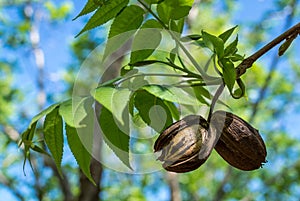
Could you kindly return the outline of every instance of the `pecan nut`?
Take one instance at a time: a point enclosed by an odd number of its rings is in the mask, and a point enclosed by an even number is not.
[[[200,116],[196,115],[190,115],[174,123],[162,132],[156,141],[154,147],[154,152],[160,152],[161,154],[157,159],[163,162],[162,167],[169,171],[181,173],[191,171],[196,169],[204,163],[210,154],[216,142],[215,137],[210,137],[209,126],[206,120]]]
[[[211,124],[217,131],[217,133],[221,133],[220,137],[215,147],[216,151],[220,154],[222,158],[234,167],[238,168],[238,169],[247,171],[254,170],[260,168],[262,164],[266,162],[266,157],[267,153],[265,144],[258,131],[254,128],[248,123],[239,117],[231,113],[223,111],[216,111],[212,116],[211,120]]]

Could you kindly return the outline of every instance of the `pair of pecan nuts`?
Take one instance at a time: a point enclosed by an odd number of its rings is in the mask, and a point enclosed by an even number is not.
[[[198,115],[190,115],[174,123],[161,133],[154,146],[154,151],[161,154],[157,159],[163,162],[163,168],[169,171],[181,173],[194,170],[201,166],[207,159],[214,148],[215,148],[222,158],[235,168],[248,171],[257,169],[261,167],[265,160],[267,154],[264,142],[257,130],[241,118],[231,113],[223,111],[218,111],[213,113],[210,124],[202,117]]]

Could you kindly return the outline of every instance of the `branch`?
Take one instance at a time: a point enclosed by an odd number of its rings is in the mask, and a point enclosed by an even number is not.
[[[166,174],[166,178],[170,188],[171,192],[171,199],[169,200],[174,201],[180,201],[182,200],[180,192],[180,189],[178,181],[178,175],[175,173],[171,172],[167,172]]]
[[[277,45],[283,41],[292,37],[296,37],[299,33],[300,35],[300,22],[294,26],[283,33],[270,42],[253,54],[247,58],[243,60],[243,61],[236,69],[237,79],[246,72],[246,70],[252,66],[255,61],[270,50]]]

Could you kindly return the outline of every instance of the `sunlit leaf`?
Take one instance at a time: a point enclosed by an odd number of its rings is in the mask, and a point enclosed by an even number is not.
[[[166,0],[161,3],[157,5],[157,12],[159,16],[165,24],[168,24],[170,19],[177,20],[184,17],[188,15],[191,8],[193,4],[194,0]]]
[[[203,41],[206,45],[209,48],[214,52],[216,53],[219,59],[221,59],[224,55],[224,44],[223,40],[218,37],[208,33],[204,31],[202,31],[202,35]]]
[[[75,20],[79,17],[87,14],[92,12],[104,4],[105,0],[99,0],[98,2],[95,0],[88,0],[84,7],[81,11],[73,20]]]
[[[232,43],[231,43],[226,47],[224,52],[225,56],[232,55],[234,55],[237,51],[238,39],[238,35]]]
[[[132,37],[137,30],[141,25],[143,21],[144,17],[143,16],[145,12],[141,7],[135,5],[131,5],[127,7],[114,19],[114,20],[110,28],[109,33],[108,40],[106,45],[103,58],[105,59],[110,55],[121,47],[124,43],[128,41],[128,39]]]
[[[130,58],[130,63],[135,63],[139,61],[142,61],[148,58],[154,51],[159,45],[162,37],[160,28],[161,29],[162,28],[160,24],[156,20],[152,19],[145,21],[145,23],[141,26],[141,28],[136,34],[133,40],[132,48]]]
[[[73,97],[73,99],[70,99],[66,101],[62,102],[59,108],[59,113],[63,118],[63,119],[69,126],[79,128],[79,127],[83,127],[86,125],[82,125],[82,121],[88,114],[88,112],[86,110],[87,105],[92,105],[93,99],[90,98],[92,97],[87,97],[83,98],[79,97]]]
[[[124,115],[128,115],[128,111],[126,111],[130,97],[132,92],[129,89],[125,88],[102,87],[99,87],[93,91],[93,97],[108,110],[112,113],[117,120],[122,124],[125,124],[124,119]]]
[[[225,44],[226,42],[230,37],[234,31],[237,27],[238,26],[235,26],[227,30],[218,36],[218,37],[222,39]]]
[[[59,173],[61,174],[61,164],[63,153],[63,124],[61,116],[59,114],[59,109],[57,108],[50,113],[46,116],[44,124],[44,135],[45,141],[52,155]]]
[[[172,86],[168,87],[157,85],[147,85],[149,86],[144,86],[143,89],[144,89],[155,96],[160,98],[161,99],[182,104],[191,105],[198,105],[203,104],[197,99],[196,94],[192,93],[193,94],[189,93],[181,88],[173,87]]]
[[[165,0],[145,0],[145,2],[147,2],[149,4],[157,4],[162,2]]]
[[[139,28],[142,23],[143,19],[143,15],[145,12],[141,7],[134,5],[130,5],[123,10],[122,13],[117,16],[113,22],[110,29],[109,34],[109,38],[111,38],[115,36],[123,33],[129,31],[134,30]]]
[[[91,154],[90,154],[82,143],[82,142],[75,128],[74,127],[70,127],[67,123],[65,126],[65,127],[67,138],[70,149],[78,164],[82,171],[90,181],[94,184],[95,184],[95,182],[92,177],[91,175],[90,168],[91,158]]]
[[[42,111],[38,114],[33,117],[28,127],[29,128],[31,128],[31,126],[44,116],[51,112],[57,107],[61,104],[60,103],[56,103],[52,105]]]
[[[112,150],[116,155],[127,167],[131,169],[130,163],[129,160],[129,142],[130,138],[129,133],[129,123],[128,121],[123,125],[118,124],[110,111],[104,107],[103,107],[101,111],[99,121],[101,129],[104,135],[104,140],[106,143]]]
[[[108,0],[110,1],[106,1],[103,6],[100,7],[89,20],[82,30],[78,33],[76,37],[86,31],[102,25],[107,22],[113,18],[128,4],[129,0]]]
[[[223,69],[223,75],[224,81],[228,88],[230,92],[232,91],[236,78],[236,69],[235,71],[234,64],[227,59],[222,61],[223,66],[222,71]]]
[[[189,42],[194,40],[198,40],[202,38],[202,36],[198,34],[193,34],[185,36],[180,39],[182,42]]]

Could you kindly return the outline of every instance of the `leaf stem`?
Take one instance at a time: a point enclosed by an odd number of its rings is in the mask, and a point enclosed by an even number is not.
[[[211,118],[215,105],[218,100],[224,89],[225,85],[223,82],[218,88],[212,100],[210,108],[208,117],[207,122],[210,123]]]

